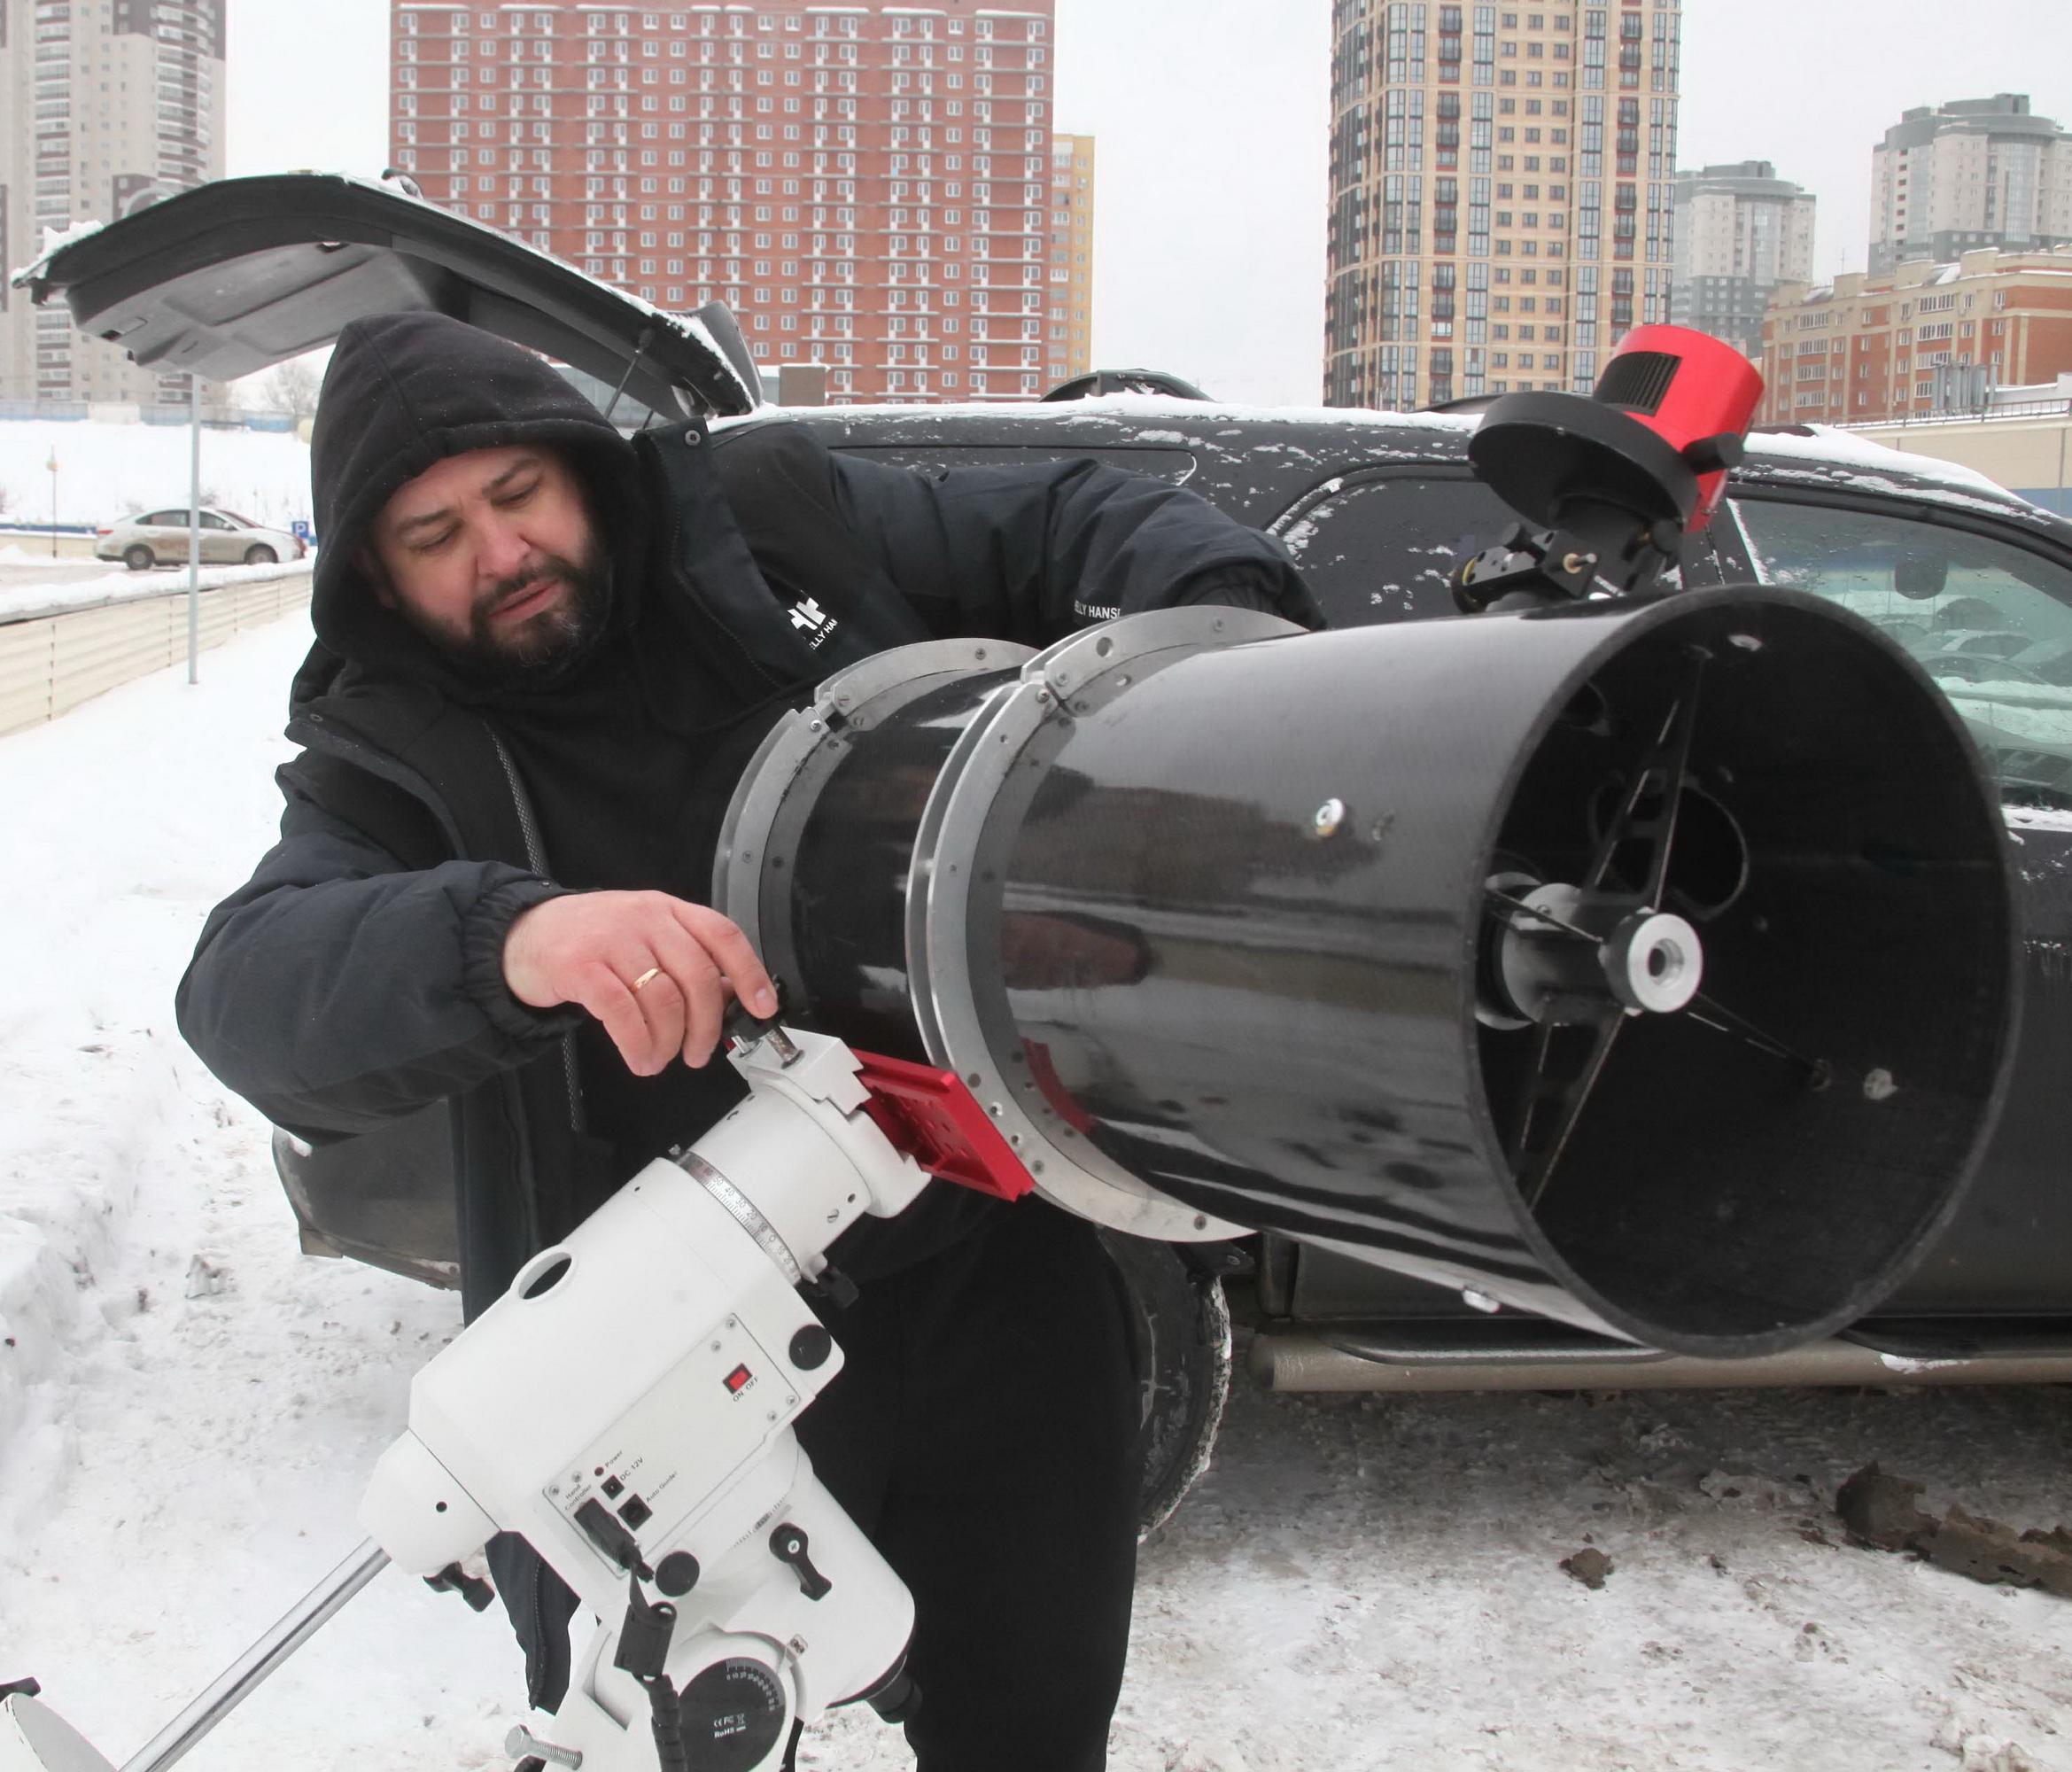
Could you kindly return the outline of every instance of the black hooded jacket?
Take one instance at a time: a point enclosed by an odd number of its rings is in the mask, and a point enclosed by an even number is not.
[[[884,648],[933,637],[983,635],[1040,645],[1098,616],[1191,602],[1230,602],[1308,618],[1314,606],[1275,546],[1185,492],[1083,461],[920,473],[840,456],[781,418],[709,431],[694,421],[625,439],[539,359],[446,317],[412,313],[355,322],[340,338],[322,393],[312,465],[321,540],[312,605],[316,642],[293,681],[288,735],[303,749],[276,776],[285,801],[279,841],[208,920],[177,998],[181,1030],[216,1075],[351,1182],[410,1136],[449,1167],[464,1310],[472,1319],[532,1254],[565,1233],[658,1146],[659,1129],[694,1139],[730,1100],[728,1067],[633,1080],[581,1011],[528,1009],[505,988],[501,952],[511,922],[528,907],[572,887],[656,887],[703,898],[718,819],[741,764],[771,722],[831,674]],[[355,562],[373,520],[400,486],[451,455],[509,445],[553,446],[578,469],[611,563],[611,610],[595,649],[555,683],[516,689],[477,679],[378,602]],[[515,1541],[500,1541],[499,1582],[527,1649],[532,1701],[552,1707],[568,1680],[567,1592]],[[943,1187],[894,1224],[876,1254],[840,1251],[853,1271],[924,1254],[991,1203]]]
[[[177,1001],[182,1031],[220,1077],[292,1135],[323,1146],[446,1103],[454,1149],[463,1301],[470,1317],[493,1300],[530,1253],[564,1232],[625,1171],[609,1134],[585,1116],[580,1012],[526,1009],[504,987],[501,946],[517,914],[570,885],[661,885],[638,858],[555,855],[545,839],[530,773],[552,791],[587,742],[593,715],[638,681],[640,721],[597,737],[625,747],[647,731],[705,772],[701,819],[712,828],[738,766],[770,719],[838,670],[886,647],[935,636],[985,635],[1041,644],[1099,614],[1204,600],[1305,614],[1308,596],[1274,545],[1186,492],[1083,461],[920,473],[838,455],[781,418],[709,431],[695,421],[624,439],[566,381],[532,355],[439,315],[409,314],[357,321],[341,335],[323,389],[312,462],[321,540],[312,606],[317,641],[293,684],[289,735],[305,748],[277,776],[285,799],[280,841],[208,921]],[[600,653],[560,684],[516,691],[474,680],[374,596],[354,561],[372,521],[395,490],[443,458],[510,444],[553,445],[579,468],[613,561],[614,609]],[[698,898],[710,871],[710,839],[677,858],[669,888]]]

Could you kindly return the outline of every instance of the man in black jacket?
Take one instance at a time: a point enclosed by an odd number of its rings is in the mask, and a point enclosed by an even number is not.
[[[450,1114],[466,1314],[493,1302],[529,1255],[565,1234],[630,1174],[712,1123],[741,1092],[729,1066],[709,1063],[729,995],[766,1012],[770,981],[738,929],[705,904],[720,820],[743,764],[773,721],[834,672],[889,645],[966,633],[1040,644],[1102,615],[1202,601],[1307,614],[1307,596],[1274,547],[1184,492],[1082,462],[920,474],[831,455],[796,424],[748,425],[715,438],[692,422],[625,439],[539,359],[454,320],[414,313],[354,322],[333,353],[312,446],[321,551],[312,599],[317,641],[293,687],[281,840],[208,921],[179,997],[182,1031],[217,1074],[284,1129],[332,1154],[443,1100]],[[848,1364],[800,1429],[817,1471],[914,1591],[918,1620],[910,1662],[925,1698],[907,1732],[926,1772],[1070,1772],[1101,1767],[1126,1644],[1134,1560],[1137,1407],[1120,1285],[1087,1225],[1039,1203],[1010,1207],[940,1184],[899,1220],[858,1225],[832,1252],[863,1292],[832,1324]],[[570,1593],[519,1542],[493,1548],[498,1583],[526,1649],[530,1700],[551,1710],[568,1685]]]

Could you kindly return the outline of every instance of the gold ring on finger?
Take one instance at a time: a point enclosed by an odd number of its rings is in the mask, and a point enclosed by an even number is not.
[[[637,993],[661,974],[661,968],[657,966],[649,968],[632,982],[631,988],[632,992]]]

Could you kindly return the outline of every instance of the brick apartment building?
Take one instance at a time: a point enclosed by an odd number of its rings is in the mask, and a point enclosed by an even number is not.
[[[1427,0],[1333,0],[1332,130],[1324,387],[1328,403],[1404,408],[1509,389],[1592,389],[1604,357],[1633,324],[1668,318],[1681,8],[1640,0],[1521,0],[1521,4],[1427,4]]]
[[[1902,419],[1976,403],[1969,392],[1991,386],[2048,383],[2072,369],[2072,248],[2026,253],[1990,248],[1967,253],[1953,263],[1912,260],[1884,274],[1850,273],[1820,288],[1789,284],[1778,289],[1765,322],[1762,367],[1768,390],[1759,418],[1771,423],[1870,424]]]
[[[799,0],[645,8],[545,0],[492,6],[392,0],[391,154],[431,199],[498,228],[671,311],[724,299],[764,364],[823,363],[831,401],[1028,399],[1074,369],[1066,299],[1071,288],[1070,209],[1053,210],[1054,0],[1024,0],[1013,10],[944,0],[934,6],[799,4]]]
[[[2000,93],[1990,97],[1908,109],[1873,150],[1869,271],[1877,276],[1910,259],[1949,261],[1982,246],[2038,249],[2072,242],[2072,136],[2051,120],[2033,114],[2028,95]]]
[[[226,0],[109,0],[93,6],[61,0],[0,0],[0,399],[78,408],[92,403],[186,406],[190,377],[141,369],[117,346],[78,334],[63,304],[39,308],[6,284],[5,272],[37,259],[45,232],[115,219],[144,201],[223,175]],[[205,405],[221,401],[220,385],[204,384]]]

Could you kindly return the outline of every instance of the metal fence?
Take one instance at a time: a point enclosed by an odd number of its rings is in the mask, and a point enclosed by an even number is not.
[[[54,719],[105,690],[185,659],[187,645],[187,598],[185,591],[0,626],[0,736]],[[199,645],[206,650],[308,605],[312,579],[307,571],[272,579],[243,582],[199,594]]]
[[[186,427],[192,421],[190,409],[183,398],[177,405],[150,405],[72,400],[0,400],[0,421],[27,421],[49,423],[108,422]],[[202,428],[210,431],[239,430],[275,432],[294,432],[300,423],[295,414],[284,411],[252,410],[204,405]]]
[[[1923,413],[1902,413],[1890,418],[1845,425],[1843,429],[1913,428],[1939,425],[1973,424],[1999,421],[2072,416],[2072,397],[2053,397],[2018,401],[1998,402],[1977,409],[1949,410]]]

